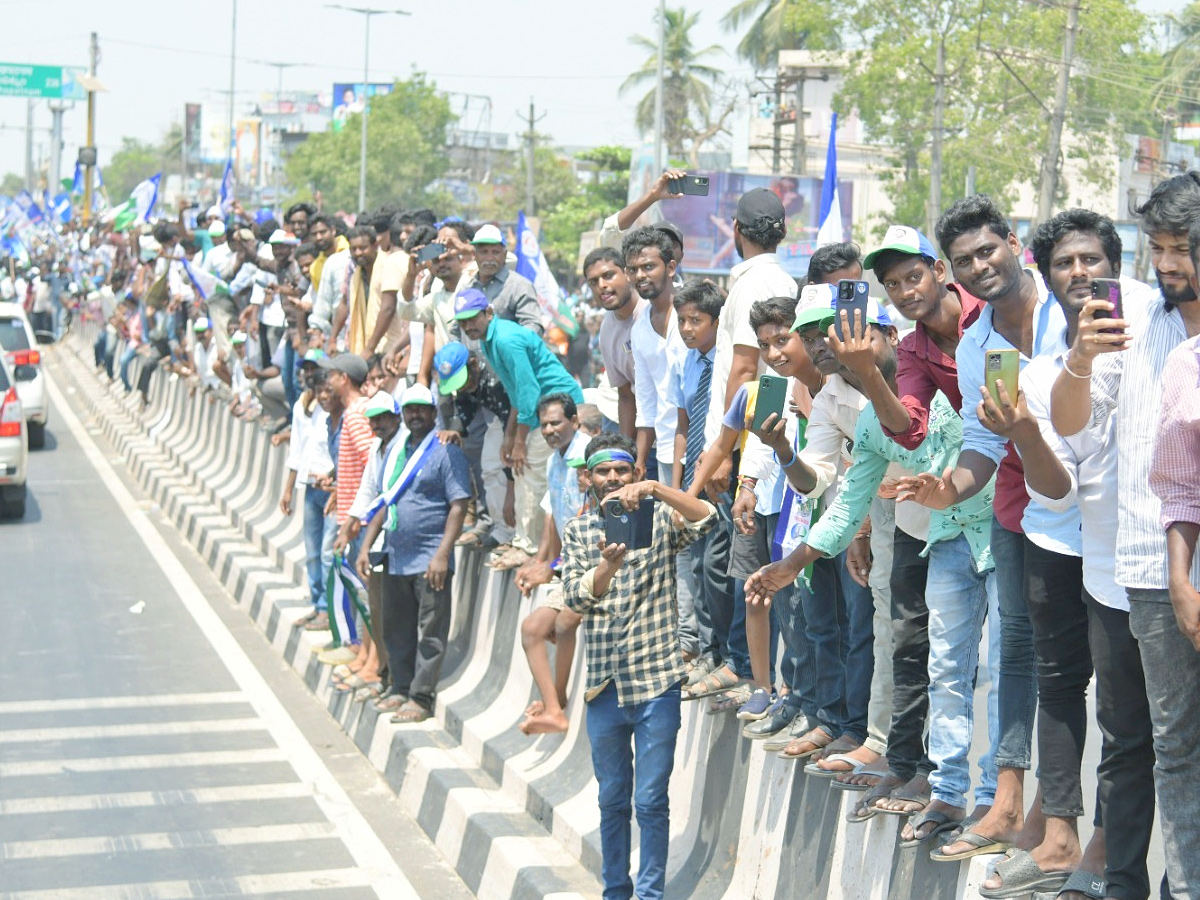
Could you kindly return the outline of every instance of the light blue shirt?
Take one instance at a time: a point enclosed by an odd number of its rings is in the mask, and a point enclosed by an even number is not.
[[[569,461],[583,457],[592,436],[580,430],[575,435],[564,453],[553,451],[547,461],[547,493],[542,505],[543,510],[552,514],[560,537],[567,523],[579,513],[584,503],[584,495],[579,489],[578,469],[570,466]]]
[[[704,367],[701,361],[702,357],[708,360],[710,366],[715,363],[716,349],[715,345],[705,354],[694,348],[688,350],[681,364],[677,364],[672,368],[668,389],[670,402],[676,407],[687,411],[696,394]]]

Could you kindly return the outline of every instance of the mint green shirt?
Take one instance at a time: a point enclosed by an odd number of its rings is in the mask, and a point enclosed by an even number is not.
[[[938,392],[931,405],[927,438],[914,450],[908,450],[884,434],[872,405],[863,408],[856,423],[852,465],[847,470],[836,498],[812,529],[805,543],[827,556],[833,556],[846,549],[869,512],[872,501],[882,482],[889,464],[895,462],[914,472],[940,475],[945,469],[956,465],[962,444],[962,420],[945,396]],[[969,543],[977,571],[983,572],[994,568],[990,547],[994,483],[994,477],[980,493],[968,500],[944,510],[932,510],[927,544],[921,555],[927,555],[932,544],[953,539],[963,533]]]

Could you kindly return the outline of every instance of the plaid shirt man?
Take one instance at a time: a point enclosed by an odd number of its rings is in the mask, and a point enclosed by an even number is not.
[[[604,520],[600,511],[586,512],[568,522],[562,534],[563,588],[566,606],[587,618],[588,699],[597,695],[609,681],[614,682],[620,707],[654,699],[684,677],[685,669],[678,637],[675,554],[714,527],[716,510],[708,503],[708,516],[694,523],[674,524],[671,506],[659,502],[654,513],[654,543],[647,550],[630,550],[602,596],[597,598],[592,591],[593,571],[601,562],[600,540],[604,535]]]

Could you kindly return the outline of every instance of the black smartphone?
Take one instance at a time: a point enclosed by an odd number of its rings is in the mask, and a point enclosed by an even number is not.
[[[840,340],[845,341],[846,337],[843,332],[841,312],[846,311],[849,324],[853,330],[855,323],[854,311],[859,311],[861,326],[864,330],[867,323],[867,315],[869,286],[867,281],[842,279],[838,282],[837,293],[837,303],[834,308],[834,317],[835,333]]]
[[[772,414],[782,416],[783,411],[786,400],[788,379],[782,377],[764,374],[760,377],[752,425],[753,430],[761,429],[766,419]]]
[[[446,252],[446,245],[439,243],[430,243],[421,248],[418,252],[417,257],[418,261],[423,263],[431,261],[438,258]]]
[[[624,544],[628,550],[637,550],[648,549],[653,543],[655,502],[648,498],[641,501],[637,509],[632,511],[626,510],[619,501],[613,500],[605,504],[605,538],[608,544]]]
[[[667,183],[669,191],[673,194],[680,194],[698,196],[707,196],[709,192],[709,177],[688,175],[681,178],[669,179]]]
[[[1092,298],[1108,300],[1113,306],[1113,311],[1100,309],[1095,312],[1093,318],[1097,319],[1104,318],[1123,318],[1122,303],[1122,294],[1120,282],[1115,279],[1097,278],[1092,280],[1091,288]]]

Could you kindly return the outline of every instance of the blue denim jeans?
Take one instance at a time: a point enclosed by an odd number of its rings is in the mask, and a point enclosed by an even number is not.
[[[137,345],[127,345],[121,356],[119,364],[119,376],[123,384],[127,391],[133,391],[133,386],[129,379],[129,367],[137,355]]]
[[[1009,531],[993,519],[991,535],[991,547],[995,565],[1001,632],[999,690],[999,739],[996,748],[996,765],[1001,768],[1029,769],[1031,764],[1032,740],[1037,701],[1036,664],[1032,629],[1026,601],[1026,585],[1024,535]]]
[[[845,625],[840,635],[844,673],[845,716],[839,732],[863,743],[867,738],[868,711],[874,668],[874,597],[871,590],[855,582],[846,567],[846,556],[844,552],[833,559],[839,592],[845,611]]]
[[[845,682],[845,666],[842,648],[842,634],[846,627],[845,605],[840,596],[836,569],[841,563],[836,559],[821,558],[812,564],[811,590],[801,590],[799,594],[806,635],[811,654],[813,677],[813,700],[815,708],[811,715],[815,722],[836,737],[846,716],[844,688]]]
[[[326,589],[329,570],[333,560],[332,548],[337,532],[336,516],[325,516],[324,508],[329,496],[328,492],[309,486],[304,489],[303,526],[306,554],[306,567],[312,602],[318,613],[327,611]]]
[[[289,336],[286,332],[283,338],[284,344],[284,355],[281,376],[287,406],[291,409],[299,398],[301,391],[297,354]]]
[[[929,777],[934,799],[959,808],[966,807],[966,793],[970,787],[969,754],[973,740],[974,700],[979,647],[985,618],[990,615],[992,626],[989,630],[989,670],[992,675],[988,698],[989,749],[979,761],[980,782],[974,796],[977,805],[992,805],[998,779],[995,759],[998,721],[999,640],[997,582],[994,572],[977,573],[966,537],[960,534],[955,539],[934,544],[930,551],[926,590],[929,624],[929,757],[935,768]]]
[[[816,678],[814,669],[813,654],[807,635],[804,614],[804,594],[811,594],[808,588],[799,585],[781,590],[774,596],[771,607],[771,646],[773,650],[777,647],[781,636],[783,645],[783,658],[779,663],[780,681],[790,689],[786,702],[790,707],[799,710],[815,720],[816,712]]]
[[[662,900],[664,894],[669,833],[668,786],[673,767],[676,743],[681,721],[681,693],[679,683],[651,700],[619,707],[616,688],[611,684],[587,706],[587,726],[594,771],[598,782],[601,819],[602,874],[604,883],[603,900]],[[630,874],[631,840],[631,813],[635,809],[640,833],[640,864],[635,886]]]

